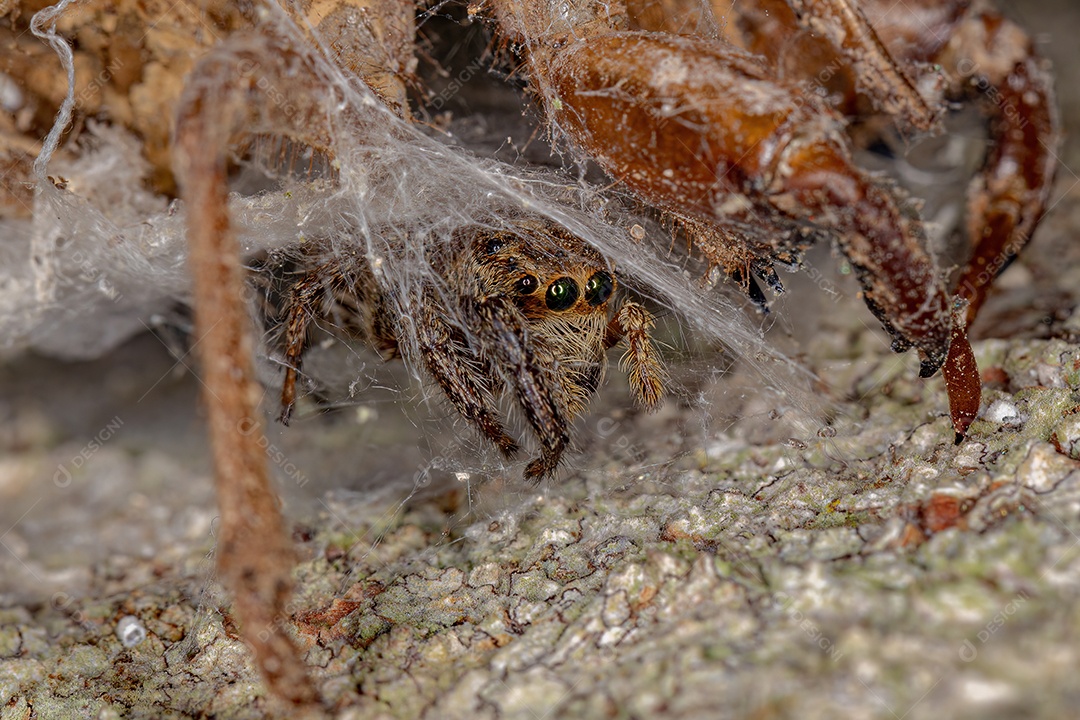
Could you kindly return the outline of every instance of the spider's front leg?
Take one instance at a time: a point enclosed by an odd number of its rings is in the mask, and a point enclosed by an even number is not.
[[[493,295],[465,304],[465,314],[471,328],[475,329],[481,349],[480,356],[505,376],[526,419],[541,445],[541,456],[529,462],[524,473],[525,478],[537,481],[553,475],[569,442],[569,418],[555,394],[558,380],[556,368],[543,364],[533,346],[534,337],[527,331],[527,321],[509,299],[500,295]]]
[[[518,452],[518,445],[507,433],[498,418],[498,411],[494,398],[497,389],[493,384],[497,378],[490,365],[468,346],[459,332],[449,325],[443,316],[435,311],[440,302],[432,293],[426,293],[417,324],[419,352],[426,369],[458,412],[468,420],[509,459]]]
[[[648,311],[638,303],[626,301],[611,319],[606,329],[605,348],[609,348],[620,342],[625,342],[626,350],[620,361],[620,368],[627,373],[631,389],[638,403],[647,411],[654,411],[660,404],[664,391],[665,377],[664,366],[650,338],[649,332],[654,325],[654,320]]]

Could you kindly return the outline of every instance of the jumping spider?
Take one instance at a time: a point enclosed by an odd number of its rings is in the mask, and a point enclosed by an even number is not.
[[[857,272],[867,304],[893,336],[895,349],[917,348],[926,375],[944,367],[955,429],[961,435],[979,408],[979,377],[965,332],[993,279],[1027,242],[1046,208],[1059,130],[1050,76],[1025,32],[983,2],[809,0],[493,1],[470,5],[469,14],[488,19],[519,62],[555,136],[595,160],[620,187],[682,229],[697,251],[751,289],[753,273],[778,288],[773,263],[795,264],[811,241],[833,240]],[[39,17],[78,39],[71,67],[109,67],[75,96],[102,102],[106,115],[142,136],[162,195],[179,187],[186,211],[200,352],[221,511],[219,567],[269,686],[297,703],[314,703],[317,696],[286,634],[256,632],[287,617],[290,543],[267,475],[249,315],[242,303],[244,277],[229,207],[229,157],[248,138],[261,134],[283,137],[337,160],[344,133],[367,134],[367,152],[415,141],[406,92],[415,64],[416,7],[412,0],[290,3],[121,1],[61,6]],[[469,229],[470,216],[452,234],[423,242],[439,283],[423,288],[419,306],[398,299],[359,257],[305,267],[286,307],[286,409],[299,371],[309,322],[327,317],[340,326],[353,305],[354,334],[390,349],[402,346],[386,320],[409,320],[405,307],[427,307],[416,319],[419,358],[456,408],[506,453],[515,447],[493,409],[496,394],[511,390],[543,448],[526,472],[537,477],[553,471],[566,444],[565,429],[602,379],[602,350],[624,337],[632,385],[641,405],[655,406],[663,373],[648,341],[649,317],[630,303],[610,317],[607,278],[614,292],[612,266],[574,236],[528,219],[513,233]],[[909,136],[938,129],[946,102],[976,101],[988,119],[990,141],[983,168],[969,187],[966,227],[971,256],[952,283],[934,262],[917,209],[897,188],[856,166],[852,150],[887,125]],[[27,178],[36,141],[25,128],[52,121],[60,102],[30,81],[19,88],[31,102],[0,130],[0,164]],[[27,32],[12,30],[4,73],[17,81],[49,73]],[[27,198],[1,189],[0,201],[15,206]],[[560,308],[576,285],[579,295],[572,307]],[[533,293],[517,284],[535,277]],[[161,120],[176,117],[175,133]]]
[[[500,420],[496,399],[509,389],[541,446],[541,455],[526,466],[525,478],[537,480],[554,473],[569,442],[569,427],[601,384],[606,372],[605,350],[621,342],[627,346],[621,362],[637,402],[650,412],[659,405],[663,391],[663,368],[648,335],[654,321],[644,307],[630,300],[613,309],[617,284],[614,269],[594,249],[553,222],[520,219],[511,232],[468,226],[460,228],[448,240],[430,237],[425,245],[433,272],[409,298],[378,281],[366,256],[358,252],[288,273],[300,277],[289,284],[278,315],[284,327],[283,339],[285,372],[279,420],[287,424],[294,406],[296,383],[310,339],[310,325],[324,320],[337,333],[368,342],[387,359],[402,357],[404,306],[416,307],[412,317],[419,360],[453,406],[509,459],[520,449]],[[305,245],[305,259],[316,258],[323,247],[311,241]]]

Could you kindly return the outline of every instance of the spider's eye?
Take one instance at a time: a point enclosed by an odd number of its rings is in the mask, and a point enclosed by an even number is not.
[[[486,252],[489,254],[494,254],[500,251],[504,246],[504,242],[498,238],[489,238],[486,243]]]
[[[516,282],[515,287],[515,291],[520,295],[528,295],[533,293],[537,288],[539,283],[536,277],[532,275],[525,275]]]
[[[555,311],[561,311],[570,308],[577,300],[579,296],[579,290],[577,284],[570,278],[564,277],[556,280],[548,287],[546,295],[546,303],[548,308]]]
[[[614,283],[610,274],[603,271],[599,271],[590,277],[585,286],[585,297],[591,306],[597,306],[607,301],[614,289]]]

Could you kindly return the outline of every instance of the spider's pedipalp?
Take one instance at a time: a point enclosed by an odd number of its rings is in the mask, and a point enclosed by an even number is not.
[[[627,373],[631,389],[637,402],[648,411],[656,411],[663,397],[666,375],[663,364],[649,337],[649,332],[655,324],[652,315],[641,305],[631,301],[626,301],[608,323],[605,345],[611,347],[620,342],[625,342],[626,350],[620,361],[620,368]]]

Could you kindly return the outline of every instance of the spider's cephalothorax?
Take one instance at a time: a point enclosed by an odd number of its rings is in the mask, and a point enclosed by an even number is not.
[[[284,293],[280,316],[284,323],[284,364],[281,421],[288,422],[295,400],[295,386],[313,320],[325,319],[337,333],[364,340],[389,357],[401,356],[409,345],[401,320],[410,306],[419,361],[456,409],[509,458],[517,452],[518,444],[505,429],[496,404],[504,391],[510,391],[541,446],[541,453],[525,470],[526,477],[537,479],[553,474],[569,442],[569,423],[584,410],[605,376],[605,350],[624,340],[627,349],[622,362],[637,402],[650,411],[659,404],[663,390],[663,368],[647,334],[654,321],[641,305],[626,300],[613,312],[612,300],[617,286],[614,270],[602,256],[575,236],[550,223],[528,220],[509,232],[477,227],[460,228],[449,240],[431,238],[426,249],[433,274],[420,280],[407,295],[382,288],[364,255],[337,255],[331,261],[307,267]]]

